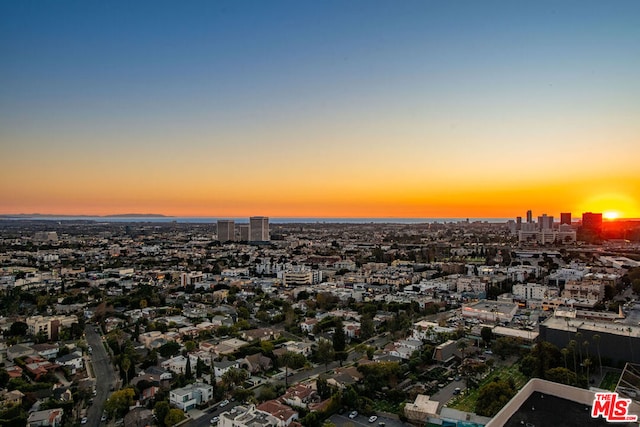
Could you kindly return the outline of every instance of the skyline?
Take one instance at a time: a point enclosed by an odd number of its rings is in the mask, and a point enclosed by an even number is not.
[[[640,153],[640,2],[543,2],[514,4],[507,2],[292,2],[191,2],[177,6],[170,2],[103,3],[97,2],[9,2],[0,3],[0,153],[4,160],[0,173],[0,214],[30,213],[100,215],[146,212],[175,216],[241,217],[259,213],[269,217],[500,218],[523,216],[527,209],[542,213],[616,212],[622,217],[640,217],[640,176],[634,173]]]

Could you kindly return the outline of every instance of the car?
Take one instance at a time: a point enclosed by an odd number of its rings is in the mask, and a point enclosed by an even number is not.
[[[218,423],[219,419],[219,417],[217,416],[213,416],[215,417],[211,418],[210,423],[211,424],[213,425]]]
[[[461,393],[461,391],[460,387],[456,387],[454,390],[453,394],[456,395],[457,395]]]
[[[102,423],[103,422],[107,421],[107,417],[104,413],[101,418]]]
[[[373,423],[379,418],[375,415],[372,415],[373,416],[370,416],[368,421],[369,423]]]
[[[222,401],[219,405],[219,407],[224,407],[228,405],[229,404],[229,400],[226,400],[226,399]]]
[[[81,420],[81,424],[86,424],[88,422],[88,418],[87,417],[83,417]]]
[[[353,419],[357,417],[358,416],[358,412],[356,411],[352,411],[349,415],[348,417],[351,419]]]

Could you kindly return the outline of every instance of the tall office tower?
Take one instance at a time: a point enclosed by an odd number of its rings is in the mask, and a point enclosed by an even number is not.
[[[526,214],[526,217],[527,223],[531,223],[533,222],[532,211],[530,210],[528,210]]]
[[[521,230],[522,222],[522,217],[518,216],[517,218],[516,216],[516,230],[519,231]]]
[[[256,242],[265,242],[270,240],[269,235],[269,221],[268,217],[256,216],[258,217],[250,217],[249,222],[249,241]]]
[[[602,232],[602,213],[596,213],[586,212],[588,213],[583,213],[582,218],[582,228],[597,232]]]
[[[235,241],[235,224],[233,220],[217,220],[217,229],[218,239],[220,242]]]
[[[571,213],[570,212],[568,213],[561,213],[560,216],[560,224],[563,225],[571,225],[572,221]]]
[[[246,242],[250,240],[249,239],[250,231],[249,233],[250,228],[249,224],[240,224],[239,227],[240,237],[240,241]]]
[[[549,230],[553,229],[553,220],[554,220],[553,216],[547,216],[547,214],[543,214],[543,215],[538,217],[538,225],[540,230]]]

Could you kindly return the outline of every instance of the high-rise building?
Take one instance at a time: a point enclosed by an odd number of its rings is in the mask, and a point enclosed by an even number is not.
[[[516,229],[517,231],[521,230],[522,222],[522,217],[518,216],[517,218],[516,216]]]
[[[233,220],[217,220],[217,228],[218,240],[222,242],[235,241],[235,224]]]
[[[240,241],[246,242],[249,241],[250,231],[249,233],[250,228],[249,224],[239,224]]]
[[[582,214],[582,227],[589,230],[599,232],[602,230],[602,213],[595,213],[587,212]]]
[[[552,216],[547,216],[547,214],[543,214],[543,215],[538,217],[538,226],[540,230],[549,230],[553,229],[553,225],[554,217]]]
[[[572,221],[571,213],[570,212],[568,213],[561,213],[560,216],[560,225],[571,225]]]
[[[265,242],[270,240],[269,233],[269,217],[255,216],[257,217],[250,217],[249,222],[249,241],[256,242]]]
[[[533,221],[532,211],[530,210],[528,210],[526,214],[526,222],[528,223],[532,223]]]

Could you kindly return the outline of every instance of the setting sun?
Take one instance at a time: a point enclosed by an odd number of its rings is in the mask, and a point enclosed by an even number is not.
[[[619,213],[615,211],[608,211],[603,213],[603,218],[608,220],[612,220],[616,219],[620,217]]]

